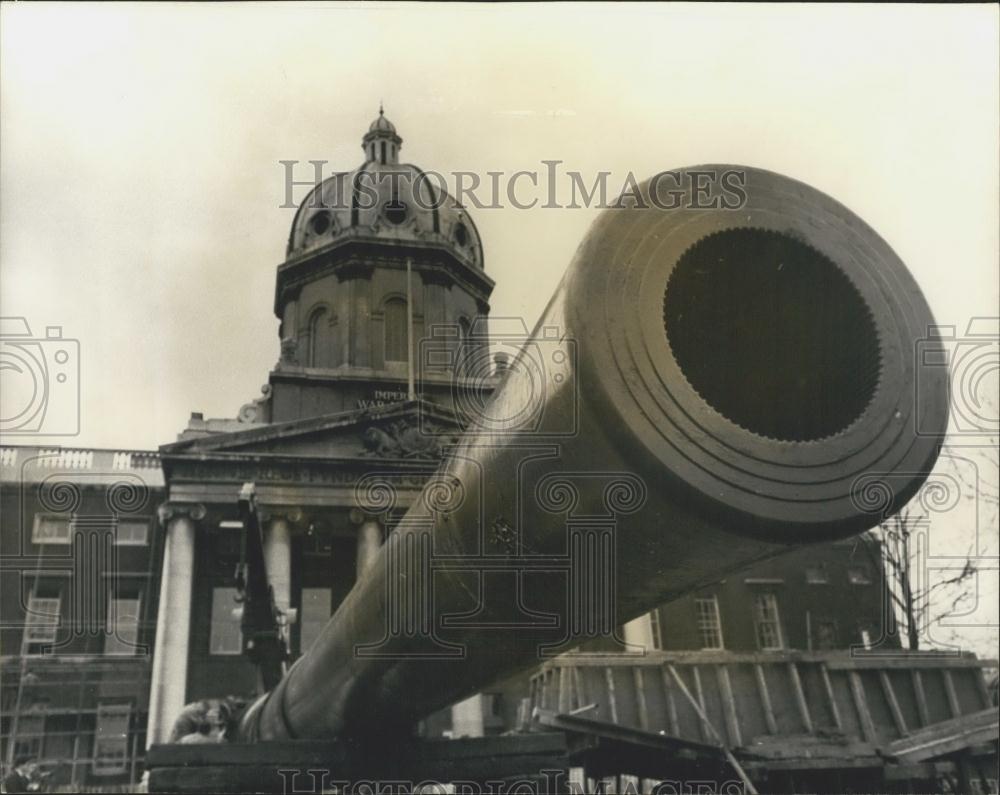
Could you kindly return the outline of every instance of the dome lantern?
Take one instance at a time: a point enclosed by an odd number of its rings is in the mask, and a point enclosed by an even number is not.
[[[398,163],[398,155],[402,140],[396,132],[395,126],[385,117],[383,108],[380,102],[379,115],[372,123],[363,138],[362,145],[366,161],[383,165],[393,165]]]

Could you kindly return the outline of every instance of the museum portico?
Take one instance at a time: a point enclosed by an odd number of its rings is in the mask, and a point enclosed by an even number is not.
[[[471,216],[449,196],[433,189],[417,167],[398,162],[402,139],[381,111],[362,140],[365,162],[352,172],[336,174],[314,188],[295,214],[284,262],[278,266],[274,310],[280,321],[280,356],[259,398],[245,405],[234,419],[207,419],[195,412],[177,440],[160,448],[167,498],[159,513],[166,530],[147,739],[149,745],[164,741],[184,704],[200,699],[255,691],[254,668],[242,655],[236,587],[242,535],[237,499],[244,484],[253,483],[263,533],[266,568],[292,661],[304,652],[375,555],[395,521],[405,512],[477,409],[495,388],[505,359],[492,360],[485,330],[493,282],[484,271],[483,247]],[[482,733],[475,699],[453,714],[456,733]],[[361,183],[375,187],[375,201],[363,200]]]

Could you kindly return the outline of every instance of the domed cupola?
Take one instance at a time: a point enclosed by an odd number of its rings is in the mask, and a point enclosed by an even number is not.
[[[466,209],[445,191],[440,175],[426,173],[414,164],[398,162],[402,139],[381,109],[361,141],[366,161],[353,171],[335,174],[317,185],[304,200],[296,212],[288,241],[287,258],[291,261],[327,252],[341,245],[363,241],[377,241],[398,246],[443,250],[463,267],[481,273],[484,269],[483,247],[475,225]]]
[[[467,373],[469,351],[490,351],[479,329],[485,328],[494,281],[485,273],[482,241],[470,213],[446,191],[444,177],[398,160],[402,139],[382,110],[362,138],[365,161],[352,171],[333,174],[316,185],[299,205],[292,223],[285,262],[278,267],[274,310],[280,321],[282,356],[270,382],[275,390],[273,420],[349,407],[341,401],[347,393],[362,401],[369,398],[346,390],[344,379],[378,379],[390,393],[394,384],[406,383],[408,371],[428,391],[436,382],[443,390],[455,372]],[[455,355],[447,361],[421,359],[421,339],[436,340],[440,334]]]
[[[384,165],[393,165],[398,163],[398,154],[402,144],[402,140],[396,132],[395,126],[385,117],[383,108],[380,104],[378,117],[371,124],[368,131],[363,138],[362,147],[365,154],[366,162]]]

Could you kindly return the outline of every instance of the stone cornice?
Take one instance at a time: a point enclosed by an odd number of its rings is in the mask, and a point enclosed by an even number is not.
[[[486,273],[459,261],[450,254],[448,248],[439,244],[414,241],[398,244],[387,243],[385,239],[357,237],[337,241],[324,248],[310,252],[307,256],[288,260],[277,268],[274,312],[280,319],[284,303],[297,296],[302,285],[331,273],[346,274],[341,278],[356,278],[365,274],[367,269],[377,267],[396,268],[403,267],[407,255],[413,256],[413,271],[422,277],[427,274],[429,283],[453,283],[470,293],[481,307],[486,306],[495,284]]]
[[[376,459],[365,457],[331,459],[214,452],[207,454],[178,454],[171,457],[171,481],[230,483],[254,482],[260,484],[276,483],[294,485],[351,485],[374,474],[418,486],[437,469],[439,462],[434,460],[388,459]]]
[[[178,455],[189,451],[201,454],[218,452],[233,455],[255,456],[274,460],[282,455],[255,452],[246,448],[252,445],[284,439],[302,437],[329,430],[346,430],[353,426],[359,427],[376,423],[411,417],[418,422],[429,419],[438,424],[452,426],[457,431],[461,429],[461,422],[450,410],[428,401],[407,401],[376,408],[361,409],[288,422],[254,426],[241,430],[178,441],[161,446],[160,453],[165,472]],[[314,460],[307,456],[289,456],[294,460]],[[342,459],[320,459],[325,460],[352,461],[354,457],[346,457]]]
[[[273,369],[269,377],[269,382],[286,381],[313,381],[326,383],[333,382],[368,384],[376,383],[406,386],[406,378],[367,368],[347,368],[325,369],[283,364]],[[499,384],[500,376],[495,375],[484,377],[465,377],[456,376],[449,372],[437,372],[429,370],[419,374],[418,387],[445,389],[460,385],[463,391],[492,391]]]

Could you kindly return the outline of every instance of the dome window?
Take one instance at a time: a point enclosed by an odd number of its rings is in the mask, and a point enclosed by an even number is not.
[[[384,213],[386,220],[395,225],[403,224],[407,217],[407,207],[405,203],[401,202],[397,199],[387,203],[384,208]]]
[[[397,298],[387,300],[384,306],[384,360],[398,362],[408,361],[408,323],[407,304],[405,300]]]
[[[329,212],[321,211],[312,216],[310,220],[310,226],[314,234],[319,235],[325,234],[332,227],[332,220]]]
[[[454,230],[454,237],[457,243],[461,246],[466,246],[469,241],[468,231],[464,224],[458,223]]]

